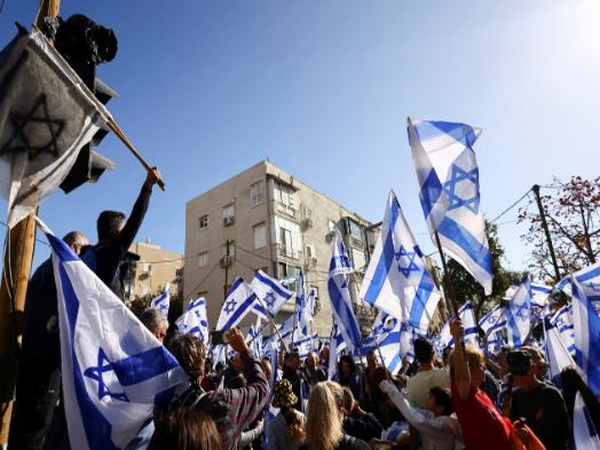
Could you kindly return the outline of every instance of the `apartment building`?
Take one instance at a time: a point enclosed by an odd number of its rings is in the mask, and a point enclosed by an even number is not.
[[[259,269],[285,282],[290,290],[296,291],[299,271],[303,268],[307,286],[316,290],[316,314],[312,330],[325,338],[331,329],[331,309],[327,291],[327,279],[331,255],[332,232],[336,227],[343,233],[356,273],[351,279],[350,286],[359,319],[367,328],[371,312],[357,298],[358,287],[372,251],[377,230],[372,223],[288,173],[267,161],[263,161],[189,201],[186,206],[186,228],[184,282],[184,300],[202,296],[206,298],[209,322],[212,327],[216,323],[229,285],[240,275],[249,283]],[[279,324],[293,313],[294,301],[294,296],[275,318]],[[249,325],[255,316],[251,314],[242,325]]]

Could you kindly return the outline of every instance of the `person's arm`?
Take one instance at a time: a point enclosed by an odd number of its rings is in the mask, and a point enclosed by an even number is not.
[[[243,432],[242,433],[238,441],[238,448],[242,448],[250,444],[262,434],[264,427],[264,420],[260,420],[254,428]]]
[[[387,394],[391,401],[400,411],[408,422],[418,430],[424,434],[436,437],[444,437],[453,432],[451,431],[444,422],[434,417],[429,417],[421,410],[410,405],[404,395],[390,382],[384,379],[379,386],[382,391]]]
[[[461,340],[464,333],[464,329],[460,318],[455,319],[450,321],[450,331],[455,343],[453,363],[454,378],[459,396],[462,400],[466,400],[471,389],[471,376],[470,371],[464,350],[464,345]]]
[[[122,253],[126,252],[129,249],[135,238],[147,211],[152,191],[152,186],[162,179],[158,168],[155,167],[148,171],[147,176],[142,186],[141,190],[124,227],[118,237],[119,246]]]

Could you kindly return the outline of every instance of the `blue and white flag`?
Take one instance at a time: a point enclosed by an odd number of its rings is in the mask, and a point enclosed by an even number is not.
[[[506,325],[506,319],[505,314],[504,307],[499,304],[482,318],[479,322],[479,326],[487,337],[498,331],[504,329]]]
[[[262,321],[260,317],[257,317],[256,323],[251,326],[249,330],[248,335],[249,341],[254,355],[258,358],[262,357],[263,337],[261,332],[262,326]]]
[[[308,298],[306,294],[304,272],[300,270],[297,289],[295,307],[295,313],[296,317],[295,321],[299,330],[301,336],[308,336],[308,324],[311,320],[308,304]]]
[[[600,262],[575,272],[561,280],[557,286],[557,289],[561,290],[570,295],[572,294],[571,284],[573,277],[579,283],[580,288],[589,300],[593,302],[600,302]]]
[[[336,379],[338,370],[338,360],[341,353],[346,347],[346,343],[338,325],[334,316],[332,329],[330,337],[329,350],[328,373],[328,379],[332,380]]]
[[[549,319],[550,325],[556,328],[562,341],[570,354],[573,356],[575,355],[575,339],[573,322],[571,317],[572,315],[572,304],[569,304],[562,307],[554,313],[554,315]]]
[[[170,288],[168,282],[165,287],[164,292],[159,296],[151,301],[151,307],[160,311],[168,318],[168,314],[170,305]]]
[[[532,300],[531,303],[532,307],[537,307],[543,310],[548,304],[548,297],[552,290],[552,287],[536,283],[531,283]]]
[[[477,325],[474,318],[472,303],[468,301],[458,309],[458,315],[461,320],[464,330],[463,339],[465,343],[478,347],[479,347]],[[449,346],[454,347],[454,340],[450,332],[449,322],[446,322],[440,333],[439,346],[442,351]]]
[[[577,392],[575,400],[573,415],[573,438],[575,446],[575,450],[600,450],[600,439],[597,431],[594,426],[592,418],[584,402],[581,392]]]
[[[556,325],[547,317],[544,323],[545,341],[545,350],[549,368],[549,374],[550,378],[555,385],[559,387],[561,386],[560,374],[565,367],[576,367],[576,363],[571,356],[565,344],[561,339],[559,331]]]
[[[532,298],[531,287],[531,282],[527,276],[520,285],[511,299],[505,312],[507,321],[507,332],[508,344],[513,347],[519,347],[523,345],[529,333],[531,326],[531,302]]]
[[[412,154],[420,190],[419,196],[431,237],[435,245],[434,233],[438,233],[442,246],[450,256],[468,271],[483,287],[487,296],[492,293],[492,277],[491,260],[483,213],[480,207],[479,170],[472,147],[482,131],[465,124],[434,121],[421,121],[408,118],[408,131]]]
[[[248,284],[239,276],[230,287],[227,297],[223,305],[216,327],[216,331],[224,331],[235,327],[252,309],[252,307],[256,300],[256,296]]]
[[[176,321],[175,324],[180,334],[192,334],[201,338],[207,344],[209,339],[208,324],[206,306],[206,302],[204,298],[198,298],[200,299],[190,301],[186,310]]]
[[[294,345],[297,349],[299,353],[300,358],[304,358],[308,356],[309,353],[313,351],[314,344],[316,337],[317,339],[317,334],[313,334],[312,336],[303,337],[300,339],[294,342]]]
[[[585,294],[583,289],[579,283],[573,279],[571,284],[573,296],[572,299],[572,317],[574,329],[576,353],[575,360],[577,364],[585,374],[587,379],[586,382],[596,396],[600,396],[600,317],[594,308],[592,303]]]
[[[62,240],[58,239],[39,221],[40,226],[46,234],[53,251],[53,265],[57,290],[61,352],[62,383],[64,394],[66,417],[71,448],[85,450],[122,449],[134,438],[144,423],[151,416],[155,406],[169,403],[176,387],[181,384],[187,382],[188,378],[176,360],[119,299],[69,248]]]
[[[252,311],[260,317],[266,320],[273,318],[285,303],[291,298],[293,293],[285,288],[279,281],[269,276],[260,269],[249,286],[255,294],[258,300],[253,304]]]
[[[370,304],[407,323],[411,326],[426,331],[441,297],[427,269],[423,255],[405,218],[396,196],[393,191],[389,194],[381,232],[378,238],[361,287],[360,297]]]
[[[356,349],[360,349],[362,342],[362,338],[357,320],[355,316],[351,299],[348,287],[349,275],[352,271],[352,268],[345,245],[338,230],[336,230],[334,234],[332,255],[328,283],[328,290],[334,316],[339,327],[339,331],[343,336],[349,351],[352,352]]]

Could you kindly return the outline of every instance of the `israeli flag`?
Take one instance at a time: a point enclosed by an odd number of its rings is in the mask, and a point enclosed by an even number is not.
[[[408,131],[412,154],[420,190],[419,196],[429,230],[435,245],[434,232],[438,233],[442,246],[450,256],[468,271],[483,287],[487,296],[492,293],[492,281],[491,256],[485,229],[484,217],[480,205],[479,172],[474,151],[472,147],[482,131],[465,124],[434,121],[421,121],[408,118]]]
[[[524,345],[526,339],[529,333],[531,326],[531,319],[530,321],[532,296],[531,287],[531,282],[527,276],[520,285],[510,301],[506,310],[508,343],[513,347],[518,347]]]
[[[573,322],[571,318],[572,314],[572,304],[569,304],[562,307],[554,313],[554,314],[549,320],[551,326],[556,328],[562,341],[571,355],[575,355],[575,339]]]
[[[575,400],[573,415],[573,435],[575,447],[575,450],[600,450],[600,440],[598,432],[595,428],[590,414],[582,397],[581,392],[577,392]]]
[[[136,435],[144,423],[151,416],[155,406],[169,403],[176,387],[186,382],[188,378],[175,359],[166,349],[110,290],[69,248],[62,240],[56,238],[42,223],[38,222],[45,233],[53,251],[53,265],[57,290],[61,349],[61,364],[66,416],[71,448],[85,450],[124,449]]]
[[[544,323],[545,341],[545,348],[549,369],[549,374],[552,381],[556,386],[560,387],[561,385],[560,375],[563,369],[567,367],[575,367],[576,365],[561,337],[557,326],[547,317]]]
[[[548,304],[548,297],[552,290],[552,287],[540,284],[535,283],[531,283],[532,300],[531,303],[532,307],[537,307],[543,310]]]
[[[151,307],[160,311],[168,318],[168,314],[170,305],[170,290],[169,283],[167,283],[164,291],[160,296],[156,298],[151,301]]]
[[[340,332],[343,336],[349,351],[352,352],[356,349],[360,349],[362,342],[362,338],[357,320],[354,313],[349,291],[348,287],[349,275],[352,271],[351,265],[345,245],[338,230],[336,230],[334,235],[333,244],[333,249],[328,282],[328,290],[333,312]]]
[[[337,379],[338,371],[338,362],[339,356],[342,352],[347,346],[347,342],[345,341],[340,329],[341,328],[336,321],[335,316],[333,320],[333,325],[330,337],[329,353],[328,370],[328,379],[333,380]]]
[[[463,338],[464,342],[479,348],[477,325],[474,318],[472,303],[468,301],[458,309],[458,316],[460,317],[464,330]],[[450,332],[450,322],[446,322],[440,332],[439,346],[442,351],[446,348],[454,346],[454,340]]]
[[[206,343],[208,343],[209,337],[206,305],[206,301],[203,297],[196,300],[190,301],[186,310],[176,321],[175,324],[180,334],[192,334],[201,338]]]
[[[491,335],[497,331],[504,329],[506,325],[506,320],[504,308],[500,305],[498,305],[484,316],[479,322],[479,326],[487,337]]]
[[[257,316],[257,322],[250,327],[248,335],[248,339],[251,344],[251,348],[254,355],[259,359],[262,355],[263,338],[261,332],[261,318]]]
[[[300,358],[304,358],[308,356],[308,355],[313,349],[314,340],[315,340],[318,334],[314,334],[311,336],[303,337],[295,342],[294,344],[297,349],[299,353]]]
[[[374,345],[373,351],[381,357],[386,368],[393,374],[397,374],[402,367],[402,357],[404,356],[401,350],[401,342],[402,324],[407,328],[408,326],[404,324],[397,318],[389,315],[381,310],[373,326],[372,338]]]
[[[575,272],[561,280],[557,286],[557,289],[564,291],[567,295],[572,295],[571,283],[573,278],[579,283],[580,289],[591,302],[600,302],[600,262]]]
[[[300,272],[297,289],[295,307],[296,323],[301,332],[301,336],[308,336],[308,324],[310,320],[309,314],[308,303],[308,299],[306,295],[304,273],[301,269]]]
[[[576,351],[575,360],[586,376],[588,385],[596,396],[600,395],[600,317],[579,283],[574,278],[571,283],[573,295],[572,305],[573,311],[572,318],[574,327],[575,343]]]
[[[223,306],[217,323],[216,330],[223,331],[233,328],[251,311],[253,305],[256,301],[256,295],[244,280],[239,276],[230,287],[229,292]]]
[[[416,328],[426,331],[441,297],[427,269],[423,255],[407,223],[395,194],[391,191],[388,198],[381,232],[377,240],[374,252],[367,269],[361,288],[360,297],[370,304],[407,323]]]
[[[260,269],[249,286],[259,299],[253,304],[252,311],[260,317],[266,320],[274,317],[281,308],[292,296],[292,292],[283,287],[282,283],[269,276]]]

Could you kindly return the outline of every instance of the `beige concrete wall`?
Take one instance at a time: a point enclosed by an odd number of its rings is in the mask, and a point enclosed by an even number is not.
[[[170,283],[172,293],[178,292],[182,287],[182,278],[178,276],[177,271],[183,267],[183,254],[169,251],[163,249],[157,245],[146,243],[134,243],[129,250],[134,253],[140,255],[140,260],[136,264],[131,299],[149,294],[154,294],[160,290],[164,289],[166,284]]]

